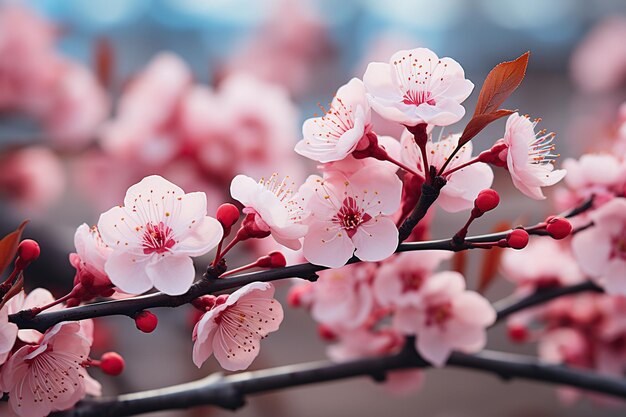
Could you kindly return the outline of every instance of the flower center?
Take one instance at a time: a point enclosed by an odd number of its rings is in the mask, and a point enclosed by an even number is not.
[[[158,225],[150,223],[146,224],[145,232],[142,239],[143,252],[147,255],[154,253],[161,254],[170,250],[176,243],[173,237],[173,232],[171,228],[160,221]]]
[[[418,106],[425,103],[433,106],[436,104],[435,99],[431,98],[431,94],[429,91],[421,90],[416,91],[414,90],[408,90],[403,97],[403,103],[409,105],[413,105]]]
[[[552,143],[556,135],[555,133],[546,133],[545,128],[536,134],[536,139],[530,143],[528,152],[531,162],[535,164],[554,164],[556,159],[561,155],[552,153],[555,149],[555,145]],[[533,123],[535,127],[540,120],[541,119],[537,119]]]
[[[356,200],[352,197],[345,198],[341,207],[333,220],[341,226],[347,233],[350,238],[355,234],[359,225],[371,219],[370,215],[366,213],[363,213],[362,209],[358,207]]]
[[[426,324],[429,326],[434,325],[441,325],[451,318],[452,314],[452,305],[448,302],[428,307],[426,312],[427,318]]]
[[[403,286],[403,292],[412,291],[416,291],[420,289],[422,285],[424,280],[423,274],[416,272],[403,272],[400,276],[401,281]]]
[[[610,257],[618,257],[626,260],[626,227],[622,232],[613,238],[613,252]]]

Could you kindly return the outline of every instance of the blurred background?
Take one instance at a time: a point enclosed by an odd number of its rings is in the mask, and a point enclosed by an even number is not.
[[[67,258],[73,250],[73,234],[80,223],[96,224],[99,213],[122,201],[126,188],[147,174],[160,173],[189,191],[206,191],[211,211],[228,199],[228,185],[234,174],[267,175],[276,170],[303,179],[315,166],[292,153],[303,120],[319,112],[318,103],[329,103],[335,90],[354,76],[361,77],[369,61],[386,61],[397,50],[424,46],[459,61],[478,88],[465,104],[470,114],[483,78],[494,65],[531,50],[529,69],[524,83],[505,105],[543,119],[540,126],[557,133],[558,152],[564,157],[577,156],[611,139],[620,121],[619,108],[626,98],[626,2],[619,0],[524,0],[397,0],[386,2],[374,0],[37,0],[21,2],[2,0],[0,8],[0,228],[7,232],[25,218],[32,219],[25,235],[39,240],[43,256],[29,272],[29,286],[42,285],[61,293],[71,287],[74,271]],[[396,398],[365,378],[293,389],[251,398],[240,416],[380,416],[420,415],[438,417],[554,416],[623,415],[623,406],[600,406],[585,400],[567,405],[560,402],[552,386],[518,381],[504,382],[491,375],[448,369],[427,371],[424,388],[408,397]],[[96,350],[118,350],[127,358],[127,372],[114,379],[94,373],[105,384],[105,395],[149,389],[189,381],[218,370],[212,359],[199,371],[191,361],[191,310],[157,311],[161,323],[153,334],[140,334],[128,318],[99,319]],[[311,318],[305,312],[287,308],[282,330],[268,337],[252,370],[325,358],[325,347]],[[500,221],[532,223],[543,219],[552,209],[548,203],[530,201],[514,190],[505,175],[496,176],[495,186],[505,202],[494,215],[472,227],[475,232],[487,232]],[[503,329],[496,327],[490,333],[489,348],[534,354],[533,346],[518,347],[507,342]],[[464,222],[464,215],[436,217],[433,236],[448,237]],[[476,149],[485,149],[502,136],[504,121],[499,121],[474,140]],[[211,408],[158,414],[162,416],[220,416],[233,414]],[[486,294],[493,301],[510,294],[512,287],[501,279]],[[398,128],[378,121],[376,132],[398,136]],[[266,246],[248,248],[241,260],[269,250]],[[471,254],[469,271],[480,266],[481,254]],[[283,284],[279,294],[284,295],[289,284]]]

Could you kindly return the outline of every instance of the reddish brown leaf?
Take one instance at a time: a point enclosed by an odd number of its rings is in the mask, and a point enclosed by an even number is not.
[[[497,274],[500,261],[504,249],[496,247],[485,252],[477,286],[477,291],[482,294],[491,285]],[[502,232],[510,229],[511,225],[503,221],[494,228],[493,232]]]
[[[513,113],[513,110],[500,109],[494,112],[485,114],[481,114],[473,117],[465,128],[459,140],[459,147],[466,143],[473,138],[488,125],[494,121],[498,119],[509,115]]]
[[[474,116],[496,112],[501,104],[513,93],[521,83],[525,75],[530,52],[527,52],[515,60],[501,63],[495,66],[487,76],[479,94],[478,100],[474,114]]]
[[[112,83],[114,67],[114,53],[113,48],[109,41],[105,39],[97,39],[94,49],[94,67],[97,78],[102,86],[106,88],[110,88]]]
[[[460,273],[464,275],[465,269],[466,269],[467,259],[467,251],[458,251],[460,252],[455,252],[453,257],[452,260],[452,269],[455,271]]]
[[[0,242],[0,275],[4,272],[6,268],[10,265],[16,254],[19,243],[21,238],[22,232],[29,220],[25,220],[18,228],[18,229],[10,233],[3,238]]]

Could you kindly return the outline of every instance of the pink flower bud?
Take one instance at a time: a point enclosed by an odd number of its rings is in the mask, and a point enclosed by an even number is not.
[[[100,367],[103,372],[108,375],[115,376],[120,375],[123,371],[125,366],[125,362],[121,355],[115,352],[108,352],[103,354],[100,360]]]
[[[529,234],[523,229],[516,229],[511,232],[507,235],[506,241],[509,246],[514,249],[522,249],[526,247],[529,241]]]
[[[520,324],[509,324],[507,327],[507,331],[509,338],[513,341],[517,343],[522,343],[527,341],[529,336],[528,329],[524,326]]]
[[[280,268],[286,266],[286,258],[282,253],[278,251],[274,251],[267,255],[258,259],[256,263],[258,267],[267,268]]]
[[[563,239],[570,235],[572,230],[572,225],[567,219],[559,217],[552,216],[545,220],[547,224],[546,227],[547,232],[549,233],[551,237],[557,240]]]
[[[19,244],[17,252],[18,256],[15,262],[15,267],[20,270],[24,269],[28,265],[39,257],[40,253],[40,248],[37,242],[33,240],[29,239],[25,239]]]
[[[482,213],[490,211],[494,209],[498,206],[500,199],[499,195],[495,190],[491,189],[486,189],[481,191],[480,191],[477,197],[474,202],[474,206]]]
[[[154,331],[158,323],[158,319],[156,315],[147,310],[144,310],[135,315],[135,322],[137,329],[145,333],[150,333]]]
[[[229,229],[231,227],[239,220],[240,213],[236,206],[229,203],[225,203],[220,205],[216,213],[216,218],[222,225],[225,229]]]

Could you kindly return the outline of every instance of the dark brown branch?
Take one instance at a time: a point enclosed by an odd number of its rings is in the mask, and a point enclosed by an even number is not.
[[[400,369],[417,368],[426,368],[430,366],[415,351],[411,344],[407,344],[407,348],[395,355],[357,360],[338,364],[327,361],[322,361],[242,373],[226,376],[216,374],[194,382],[161,389],[122,395],[118,397],[84,401],[71,410],[55,414],[56,417],[120,417],[171,409],[181,409],[204,405],[212,405],[233,410],[243,406],[248,395],[273,391],[280,389],[368,375],[377,381],[383,381],[387,372]],[[446,365],[492,373],[506,380],[518,378],[570,386],[619,397],[626,398],[626,380],[612,378],[585,371],[562,366],[545,364],[532,357],[488,351],[473,355],[454,352],[449,359]]]
[[[434,176],[432,180],[432,184],[425,182],[421,188],[421,193],[417,204],[413,211],[404,221],[399,228],[399,242],[403,242],[408,238],[415,227],[425,216],[438,197],[442,188],[446,185],[446,180],[442,177],[438,176]]]
[[[563,287],[559,287],[551,289],[539,290],[532,294],[523,298],[511,297],[502,300],[494,304],[497,314],[497,322],[518,311],[547,302],[562,296],[570,295],[588,291],[595,292],[603,292],[603,289],[591,281],[586,281],[579,284]]]

